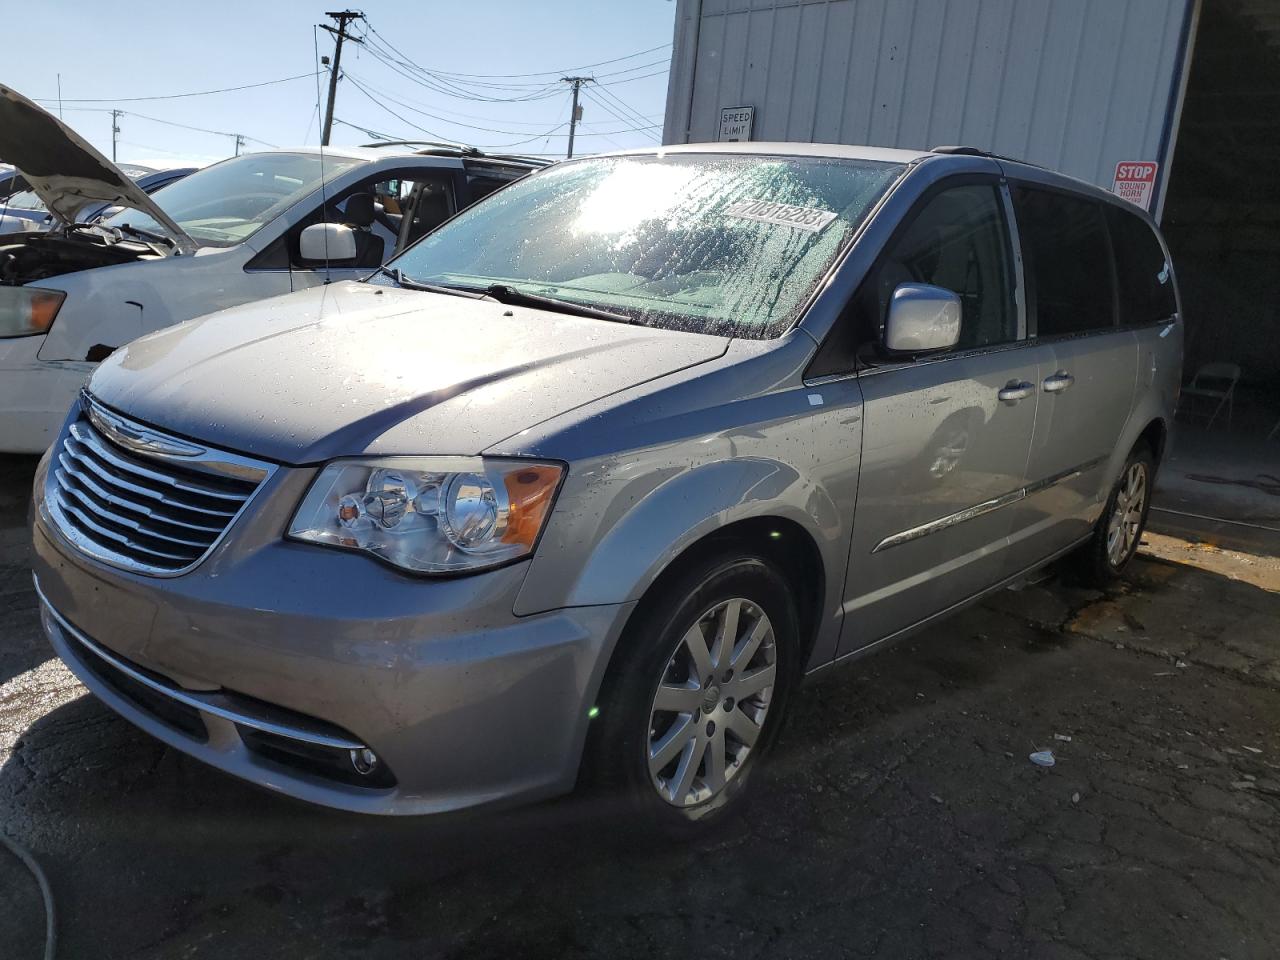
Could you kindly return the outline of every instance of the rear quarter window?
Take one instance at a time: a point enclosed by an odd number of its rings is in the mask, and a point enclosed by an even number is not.
[[[1145,325],[1169,320],[1177,311],[1172,268],[1154,231],[1141,217],[1116,207],[1109,207],[1107,211],[1115,253],[1120,299],[1120,323],[1127,325]]]

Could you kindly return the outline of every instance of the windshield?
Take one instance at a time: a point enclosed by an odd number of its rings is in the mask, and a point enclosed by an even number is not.
[[[524,292],[573,302],[621,314],[647,325],[750,338],[776,337],[793,323],[813,290],[876,201],[904,168],[872,161],[751,156],[678,154],[671,156],[601,158],[566,163],[524,179],[469,209],[391,262],[408,278],[424,282],[482,287],[500,283]]]
[[[7,207],[11,209],[34,211],[42,211],[46,209],[44,203],[34,191],[26,190],[12,195],[5,200],[0,201],[0,207]]]
[[[243,242],[298,200],[319,187],[322,177],[328,180],[364,162],[354,158],[313,154],[259,153],[230,159],[196,172],[154,194],[154,201],[197,242],[214,246],[229,246]],[[151,217],[135,209],[126,209],[103,221],[106,227],[127,225],[157,233],[166,233],[166,229]]]

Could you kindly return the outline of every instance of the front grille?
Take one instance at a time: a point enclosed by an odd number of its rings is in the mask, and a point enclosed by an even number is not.
[[[166,575],[181,573],[195,565],[212,549],[268,474],[268,468],[222,452],[212,452],[137,425],[105,411],[85,399],[86,414],[71,424],[51,462],[47,493],[49,512],[60,532],[84,552],[100,560],[138,572]],[[181,455],[147,453],[147,447],[182,450]],[[116,443],[107,433],[112,430],[123,440]]]

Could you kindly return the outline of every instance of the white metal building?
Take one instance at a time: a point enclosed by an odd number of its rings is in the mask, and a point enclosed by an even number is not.
[[[1178,268],[1189,332],[1188,368],[1219,359],[1240,364],[1261,405],[1280,411],[1280,22],[1279,0],[677,0],[674,47],[663,140],[670,143],[733,139],[823,141],[926,149],[941,145],[967,145],[1054,168],[1139,200],[1161,220]]]
[[[1038,163],[1111,188],[1120,162],[1140,161],[1157,163],[1151,210],[1156,211],[1165,188],[1199,0],[678,0],[675,49],[666,110],[665,143],[717,140],[722,109],[752,108],[750,139],[856,143],[924,149],[943,144],[963,144]]]

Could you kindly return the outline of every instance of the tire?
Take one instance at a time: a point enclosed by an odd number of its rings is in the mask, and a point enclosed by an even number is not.
[[[624,632],[598,698],[599,711],[587,744],[585,780],[595,794],[670,836],[697,836],[741,806],[751,776],[773,746],[802,665],[797,616],[787,581],[769,561],[744,551],[732,551],[703,561],[647,594]],[[727,623],[734,626],[735,654],[719,640]],[[699,653],[698,638],[706,641]]]
[[[1079,555],[1081,571],[1086,580],[1097,586],[1103,586],[1117,577],[1129,563],[1140,544],[1149,512],[1155,476],[1155,461],[1151,450],[1144,444],[1138,444],[1131,452],[1113,488],[1091,538],[1082,548]]]

